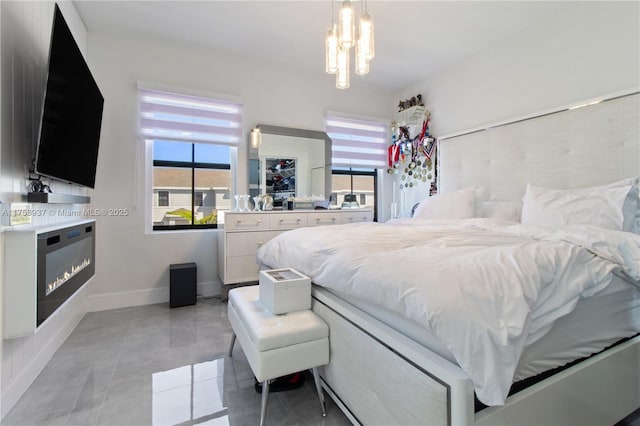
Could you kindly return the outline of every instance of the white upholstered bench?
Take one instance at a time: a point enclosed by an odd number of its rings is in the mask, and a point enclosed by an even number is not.
[[[323,394],[317,367],[328,363],[329,357],[328,326],[310,310],[298,311],[280,315],[274,315],[260,302],[258,285],[233,289],[229,292],[228,317],[234,332],[228,352],[230,357],[237,337],[256,378],[262,385],[262,396],[260,425],[264,425],[269,391],[269,384],[272,379],[312,368],[316,388],[320,401],[323,417],[326,413]]]

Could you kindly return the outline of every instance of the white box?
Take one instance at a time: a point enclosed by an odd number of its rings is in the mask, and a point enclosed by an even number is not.
[[[263,304],[274,314],[283,314],[289,312],[303,310],[307,310],[311,308],[311,282],[310,278],[290,268],[283,269],[265,270],[259,272],[259,297]]]

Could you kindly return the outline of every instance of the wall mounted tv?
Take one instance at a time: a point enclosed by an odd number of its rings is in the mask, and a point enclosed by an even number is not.
[[[74,38],[57,4],[55,8],[49,56],[48,70],[39,136],[35,162],[35,172],[40,175],[88,187],[94,188],[104,99]]]

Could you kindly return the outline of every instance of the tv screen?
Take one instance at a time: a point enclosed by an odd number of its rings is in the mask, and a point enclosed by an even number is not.
[[[68,182],[94,188],[104,99],[58,6],[55,5],[54,19],[50,46],[48,71],[38,145],[35,164],[36,173]]]

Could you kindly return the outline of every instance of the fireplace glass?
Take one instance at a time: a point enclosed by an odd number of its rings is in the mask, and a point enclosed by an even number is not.
[[[49,316],[94,275],[95,268],[94,261],[95,243],[94,239],[95,227],[95,222],[91,222],[44,233],[38,235],[38,254],[37,258],[38,278],[37,301],[37,326],[45,321]]]

